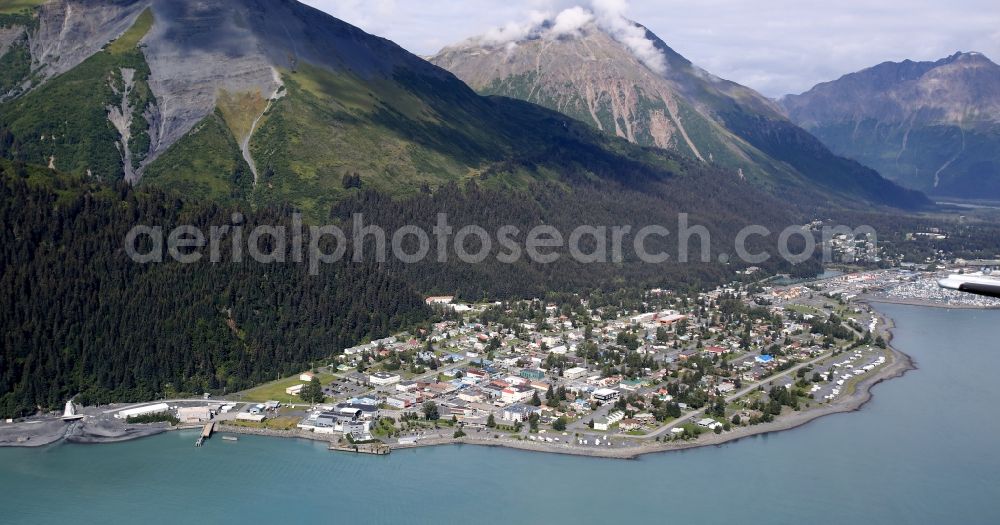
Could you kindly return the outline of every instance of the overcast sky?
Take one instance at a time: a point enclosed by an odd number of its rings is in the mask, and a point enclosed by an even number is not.
[[[671,47],[711,73],[752,87],[771,97],[801,92],[816,84],[888,60],[934,60],[961,51],[980,51],[995,61],[1000,60],[1000,1],[996,0],[677,0],[632,0],[627,3],[626,16],[648,27]],[[593,0],[568,1],[564,0],[304,0],[308,3],[371,33],[391,39],[413,53],[429,56],[443,47],[508,23],[526,21],[532,11],[558,12],[574,5],[589,7]],[[624,4],[625,0],[596,0]]]

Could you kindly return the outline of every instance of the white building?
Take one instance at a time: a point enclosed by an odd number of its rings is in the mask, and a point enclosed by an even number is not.
[[[502,390],[501,395],[501,401],[504,403],[518,403],[526,400],[532,397],[532,395],[535,391],[530,387],[523,385],[513,385]]]
[[[208,421],[212,419],[212,411],[210,407],[206,406],[201,406],[199,407],[182,407],[177,409],[177,416],[181,423],[198,423]]]
[[[563,377],[570,380],[578,379],[585,376],[588,372],[586,368],[580,367],[575,367],[568,369],[563,372]]]
[[[615,401],[619,398],[620,394],[617,390],[612,389],[608,388],[601,388],[593,391],[592,397],[594,400],[602,402],[602,403]]]
[[[159,403],[157,404],[149,405],[127,409],[118,412],[115,417],[119,419],[126,419],[129,417],[135,417],[166,412],[171,408],[165,403]]]
[[[377,372],[369,376],[369,381],[372,385],[379,386],[388,386],[393,385],[399,382],[402,378],[397,374],[393,374],[385,372]]]
[[[615,424],[624,419],[625,414],[621,411],[614,411],[604,418],[600,418],[594,421],[594,430],[607,431]]]
[[[416,395],[409,393],[399,393],[386,397],[386,404],[394,408],[402,410],[413,406],[417,404],[418,399]]]
[[[531,414],[541,414],[541,408],[522,404],[513,404],[503,409],[502,415],[501,416],[503,421],[518,422],[523,422],[528,420]]]

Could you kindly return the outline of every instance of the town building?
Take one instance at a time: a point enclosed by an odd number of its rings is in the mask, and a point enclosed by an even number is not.
[[[386,372],[377,372],[369,375],[369,383],[376,386],[389,386],[400,382],[401,378],[398,374],[394,374]]]
[[[541,414],[541,409],[538,407],[517,403],[519,404],[513,404],[504,408],[502,414],[502,420],[512,422],[514,423],[527,421],[531,414]]]

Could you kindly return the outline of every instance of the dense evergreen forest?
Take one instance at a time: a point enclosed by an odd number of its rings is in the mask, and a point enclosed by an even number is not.
[[[631,232],[624,237],[622,263],[580,263],[571,258],[568,248],[546,250],[561,256],[555,263],[537,264],[524,257],[513,265],[499,262],[497,255],[506,252],[493,240],[491,256],[476,264],[460,263],[452,251],[447,265],[437,261],[433,238],[431,254],[420,264],[403,264],[390,258],[384,265],[392,275],[398,275],[427,293],[454,294],[466,300],[543,297],[549,292],[650,287],[688,288],[699,289],[733,279],[733,270],[749,266],[734,260],[731,264],[718,264],[719,254],[734,255],[735,237],[740,228],[748,225],[748,217],[776,233],[769,239],[751,237],[746,245],[751,252],[767,251],[777,255],[776,242],[777,232],[801,220],[799,215],[770,196],[726,174],[705,170],[696,177],[677,177],[664,181],[578,182],[570,189],[556,183],[534,183],[524,190],[484,188],[472,181],[462,186],[450,184],[411,198],[396,199],[377,192],[361,190],[332,207],[331,221],[349,231],[353,214],[362,214],[365,224],[377,224],[389,231],[411,223],[431,233],[439,213],[447,213],[448,222],[455,232],[468,225],[478,225],[492,235],[505,224],[517,227],[522,241],[528,230],[538,225],[552,225],[567,239],[577,226],[631,227]],[[701,263],[700,237],[692,236],[688,244],[690,263],[677,261],[680,250],[679,216],[686,213],[689,226],[704,226],[710,234],[711,263]],[[659,265],[639,262],[632,245],[637,231],[648,225],[662,225],[671,232],[667,237],[650,236],[645,244],[647,252],[669,254],[670,260]],[[796,266],[774,258],[761,266],[772,272],[787,272],[799,275],[817,275],[822,267],[815,259]],[[597,246],[592,238],[584,237],[580,242],[583,253],[592,253]],[[481,245],[474,236],[465,243],[468,252],[476,253]],[[415,241],[403,244],[409,254],[416,251]],[[369,241],[364,255],[371,260],[374,247]],[[607,245],[611,251],[610,232]]]
[[[57,407],[75,393],[81,403],[145,400],[178,392],[231,391],[309,367],[314,362],[364,338],[387,335],[392,330],[426,319],[431,314],[412,287],[365,264],[327,265],[318,276],[309,276],[304,265],[218,264],[135,264],[123,251],[125,235],[134,224],[163,225],[165,230],[179,224],[208,225],[229,223],[232,211],[213,206],[188,206],[161,192],[136,190],[126,185],[97,186],[0,161],[0,236],[0,338],[0,414],[8,416],[32,413],[39,407]],[[247,215],[247,225],[285,223],[285,213],[266,211]]]

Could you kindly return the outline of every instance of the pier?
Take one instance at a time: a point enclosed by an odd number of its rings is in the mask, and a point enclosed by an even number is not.
[[[200,436],[196,442],[194,446],[198,447],[202,446],[205,440],[210,438],[214,430],[215,426],[215,422],[208,422],[203,428]]]
[[[349,452],[362,454],[381,455],[386,455],[390,454],[391,450],[389,446],[383,443],[370,443],[350,445],[342,445],[334,443],[329,444],[329,450],[334,451]]]

